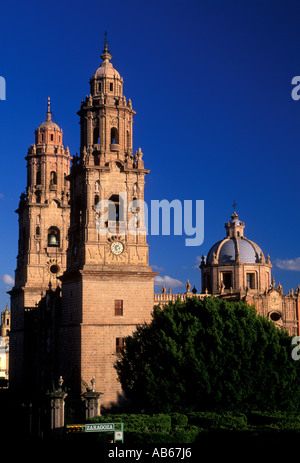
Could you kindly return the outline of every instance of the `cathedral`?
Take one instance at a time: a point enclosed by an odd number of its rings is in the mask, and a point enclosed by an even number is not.
[[[106,40],[101,65],[91,78],[89,95],[82,100],[78,114],[80,121],[80,154],[74,156],[63,144],[63,130],[53,121],[49,98],[45,121],[35,130],[35,139],[27,154],[27,191],[21,195],[17,212],[19,219],[19,237],[15,284],[11,291],[11,310],[9,386],[15,396],[42,399],[55,380],[62,376],[71,396],[78,399],[92,379],[103,396],[101,402],[104,408],[124,403],[124,399],[114,366],[118,354],[122,351],[124,338],[132,333],[137,325],[150,321],[154,304],[162,306],[169,301],[193,296],[201,298],[211,295],[235,301],[244,300],[256,306],[258,312],[292,334],[299,334],[300,287],[284,296],[281,284],[276,286],[271,276],[271,262],[258,245],[244,236],[245,225],[234,210],[230,220],[225,224],[226,236],[211,247],[206,257],[202,257],[201,270],[202,290],[198,295],[187,282],[185,294],[175,294],[163,287],[161,294],[154,294],[154,278],[156,274],[149,265],[149,255],[143,216],[138,207],[131,208],[132,202],[144,201],[145,176],[150,172],[144,165],[143,154],[140,148],[134,154],[132,143],[134,112],[131,100],[126,98],[123,92],[123,79],[112,64]],[[103,217],[100,205],[108,201],[108,213]],[[133,219],[136,224],[135,232],[125,233]]]
[[[101,65],[90,79],[90,94],[81,104],[78,114],[80,118],[80,155],[71,156],[68,147],[63,147],[63,131],[52,119],[49,99],[46,120],[35,131],[35,143],[29,148],[27,158],[27,192],[21,196],[18,210],[19,220],[19,245],[14,287],[11,292],[10,375],[10,389],[16,393],[30,394],[30,391],[45,391],[54,379],[62,375],[73,395],[79,394],[92,377],[103,394],[103,406],[118,402],[121,391],[113,364],[122,348],[124,337],[132,333],[137,324],[150,321],[153,307],[154,273],[149,265],[148,246],[142,216],[128,207],[132,202],[144,199],[145,176],[150,172],[144,167],[143,154],[140,149],[133,155],[132,145],[133,111],[131,100],[126,98],[123,92],[123,79],[111,63],[111,56],[105,43]],[[109,210],[103,229],[99,230],[100,211],[98,205],[106,198],[114,207]],[[129,222],[138,214],[138,233],[126,233]]]

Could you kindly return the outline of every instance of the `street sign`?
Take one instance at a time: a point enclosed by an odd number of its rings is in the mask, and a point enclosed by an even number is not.
[[[121,431],[115,431],[114,438],[115,436],[115,441],[121,441],[119,440],[123,441],[123,432]]]
[[[101,432],[114,431],[114,423],[97,423],[93,424],[91,423],[85,425],[85,432]]]

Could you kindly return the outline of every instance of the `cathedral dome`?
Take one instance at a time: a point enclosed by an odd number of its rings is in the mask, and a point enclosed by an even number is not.
[[[107,77],[121,79],[119,72],[115,69],[113,67],[112,63],[111,63],[108,61],[103,61],[100,67],[95,72],[93,77],[96,79]]]
[[[264,256],[262,251],[258,245],[244,237],[230,237],[218,242],[212,246],[207,256],[207,264],[213,263],[213,259],[215,259],[215,263],[224,264],[231,264],[237,261],[239,256],[239,258],[242,263],[259,263]]]
[[[61,131],[60,127],[53,121],[52,120],[50,108],[50,97],[48,97],[48,109],[46,115],[46,121],[45,121],[38,127],[38,131],[42,129],[43,130]]]
[[[110,61],[112,57],[109,51],[108,50],[107,43],[105,43],[105,47],[101,56],[103,60],[103,61],[100,66],[96,71],[93,76],[94,79],[97,79],[105,77],[121,79],[119,72],[115,69]]]
[[[38,128],[38,129],[55,130],[61,130],[59,126],[51,120],[47,120],[41,124]]]
[[[238,216],[235,211],[231,216],[231,220],[224,225],[227,231],[227,237],[214,244],[210,249],[208,253],[206,263],[207,265],[214,264],[232,264],[236,262],[247,263],[260,263],[265,261],[264,255],[261,249],[257,244],[243,236],[244,223],[240,221]]]

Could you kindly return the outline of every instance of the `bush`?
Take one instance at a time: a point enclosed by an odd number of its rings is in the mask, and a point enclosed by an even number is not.
[[[170,413],[171,420],[172,426],[186,426],[188,423],[188,419],[187,415],[174,412],[175,413]]]
[[[220,414],[213,412],[193,412],[188,414],[188,419],[189,423],[194,425],[199,426],[205,429],[220,429],[239,430],[243,430],[247,428],[247,419],[246,415],[237,413],[238,414],[234,414],[229,412],[225,412]]]
[[[203,411],[184,414],[179,413],[150,415],[144,414],[111,414],[90,419],[89,422],[110,422],[115,423],[122,422],[124,426],[124,443],[130,444],[173,443],[213,442],[219,439],[243,439],[248,441],[262,436],[266,439],[276,440],[278,432],[281,436],[286,435],[298,438],[300,430],[300,414],[285,412],[266,412],[256,411],[250,412],[246,415],[238,412],[226,412],[220,413]],[[113,439],[113,433],[100,432],[96,437],[99,443],[107,443]]]
[[[268,412],[254,411],[247,414],[249,425],[260,429],[287,430],[300,431],[300,415],[296,413],[284,412]]]

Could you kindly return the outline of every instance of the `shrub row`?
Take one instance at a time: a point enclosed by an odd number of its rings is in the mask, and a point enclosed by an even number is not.
[[[264,412],[255,411],[247,414],[224,412],[225,413],[207,412],[196,412],[184,414],[177,413],[148,415],[144,414],[110,414],[93,418],[89,422],[99,423],[104,422],[112,422],[116,423],[121,422],[124,424],[124,434],[126,443],[134,443],[138,444],[149,443],[191,443],[205,441],[210,437],[214,439],[218,435],[229,436],[238,433],[240,437],[249,438],[261,434],[271,436],[275,435],[279,432],[292,433],[294,434],[300,432],[300,415],[283,412],[268,413]],[[107,433],[99,433],[98,440],[101,442],[108,442],[112,437],[108,437]]]

